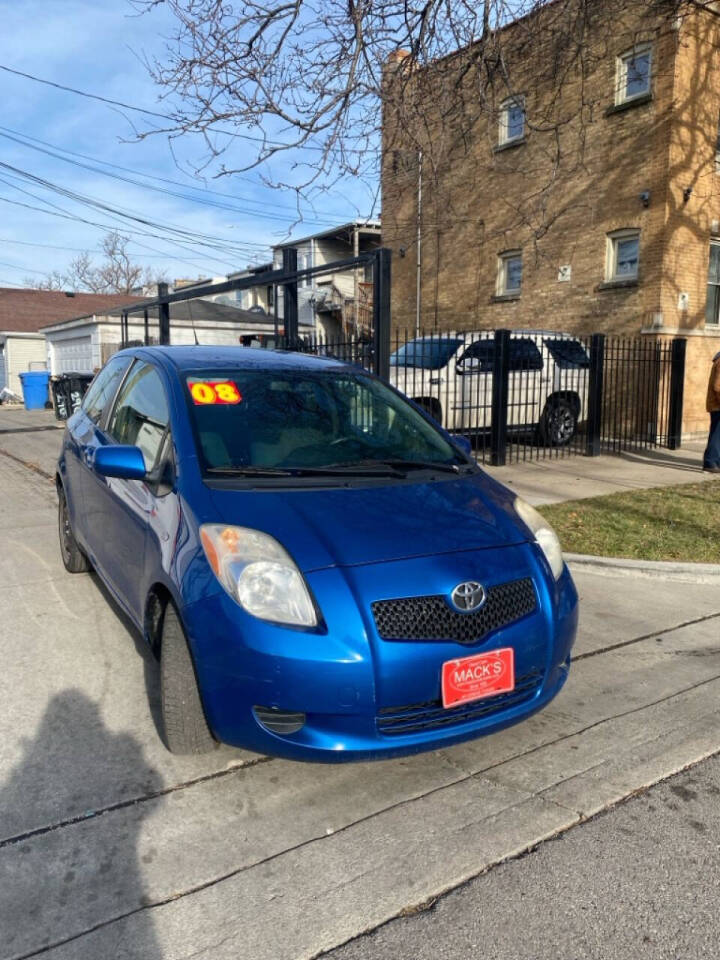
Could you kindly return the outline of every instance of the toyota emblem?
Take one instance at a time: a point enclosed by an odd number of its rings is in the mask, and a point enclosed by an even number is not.
[[[473,581],[467,581],[456,586],[451,593],[451,602],[454,608],[459,611],[465,613],[469,613],[479,610],[484,604],[486,600],[486,592],[484,588],[480,583]]]

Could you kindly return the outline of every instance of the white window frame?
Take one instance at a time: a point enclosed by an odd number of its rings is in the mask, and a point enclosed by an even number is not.
[[[519,296],[522,291],[522,275],[520,285],[512,288],[508,287],[508,261],[516,259],[520,259],[522,269],[522,251],[518,249],[515,250],[505,251],[498,256],[498,268],[496,292],[498,296]]]
[[[619,283],[625,281],[637,281],[639,277],[641,229],[637,228],[627,228],[611,232],[607,236],[606,261],[606,282],[613,283]],[[617,270],[618,264],[618,251],[620,242],[636,238],[638,242],[638,264],[634,274],[618,274]]]
[[[632,102],[651,93],[652,85],[653,61],[653,49],[651,43],[636,46],[617,57],[616,64],[616,78],[615,101],[616,105]],[[648,76],[647,89],[635,94],[627,95],[628,65],[631,60],[645,53],[649,54],[648,67]]]
[[[712,237],[710,241],[710,255],[708,269],[708,278],[706,290],[705,326],[714,332],[720,330],[720,311],[717,306],[713,311],[713,319],[708,319],[708,308],[710,297],[710,288],[720,287],[720,283],[711,279],[710,274],[710,265],[713,247],[720,247],[720,238],[716,237]],[[717,301],[714,296],[714,300],[717,305]]]
[[[498,134],[498,142],[500,146],[511,143],[519,142],[525,139],[526,117],[525,97],[522,95],[516,95],[506,99],[500,106]],[[523,112],[523,129],[521,134],[513,136],[509,135],[509,111],[511,107],[521,107]]]

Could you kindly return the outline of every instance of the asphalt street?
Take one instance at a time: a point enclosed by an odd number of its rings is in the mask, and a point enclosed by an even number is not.
[[[338,766],[295,764],[224,747],[203,758],[172,757],[157,736],[157,667],[94,574],[68,575],[61,565],[57,541],[57,501],[50,473],[61,436],[42,411],[34,418],[0,410],[0,800],[0,960],[296,960],[316,957],[445,895],[476,877],[497,878],[514,865],[500,866],[657,782],[720,751],[720,597],[716,586],[578,573],[582,621],[570,680],[547,710],[493,737],[398,761]],[[490,949],[509,931],[498,921],[486,927]],[[589,904],[595,899],[591,872],[584,873]],[[432,956],[441,956],[447,942],[436,939]],[[566,837],[597,829],[590,821]],[[534,862],[534,853],[515,862],[522,869]],[[687,816],[707,825],[710,820],[699,811]],[[551,886],[536,878],[528,888]],[[620,919],[633,923],[633,910]]]
[[[716,960],[719,954],[720,924],[717,895],[720,888],[720,757],[713,757],[603,813],[521,857],[501,865],[442,898],[421,913],[391,921],[373,933],[324,955],[324,960],[490,960],[706,960]]]

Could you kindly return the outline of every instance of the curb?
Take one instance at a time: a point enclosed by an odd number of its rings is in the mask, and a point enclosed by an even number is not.
[[[622,575],[700,584],[720,584],[720,565],[712,564],[650,561],[567,553],[565,559],[571,569],[577,572],[592,572],[603,575]]]

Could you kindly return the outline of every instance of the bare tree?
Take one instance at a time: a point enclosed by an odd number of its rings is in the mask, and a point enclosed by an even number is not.
[[[140,286],[165,281],[165,276],[133,261],[132,257],[128,250],[130,239],[116,232],[110,232],[102,240],[103,260],[97,265],[89,252],[82,253],[71,261],[67,270],[63,273],[56,271],[50,274],[40,283],[30,283],[39,289],[85,291],[95,293],[128,293]]]
[[[202,133],[207,147],[206,163],[218,162],[220,175],[246,170],[289,152],[296,171],[293,187],[322,189],[346,175],[377,182],[383,117],[393,113],[393,128],[405,147],[422,148],[431,167],[433,147],[461,137],[482,117],[494,117],[499,102],[519,89],[516,67],[506,55],[503,27],[515,21],[523,58],[543,73],[553,72],[559,83],[574,70],[587,71],[593,63],[586,39],[590,20],[607,17],[608,40],[617,35],[618,21],[646,11],[654,17],[660,8],[672,19],[682,7],[705,5],[702,0],[629,0],[604,4],[589,0],[352,0],[237,0],[130,0],[144,11],[161,3],[173,13],[177,27],[163,57],[147,65],[175,108],[163,132],[174,138],[187,132]],[[570,118],[550,109],[537,125],[547,131],[556,130]],[[401,49],[404,63],[388,83],[388,58]],[[226,163],[222,155],[241,142],[241,163]],[[272,186],[287,187],[282,177],[274,178],[265,166],[262,173]],[[550,16],[537,15],[552,7]]]

